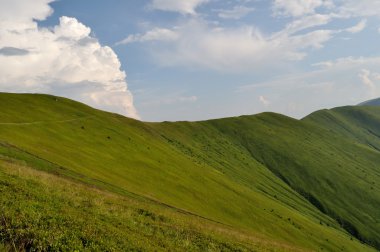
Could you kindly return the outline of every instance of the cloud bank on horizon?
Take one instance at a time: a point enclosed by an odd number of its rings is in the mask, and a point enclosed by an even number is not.
[[[299,118],[319,108],[353,104],[380,96],[380,52],[377,45],[380,40],[380,0],[235,0],[231,1],[211,0],[143,0],[127,6],[133,6],[109,23],[101,24],[116,30],[117,34],[97,38],[91,31],[90,27],[95,31],[100,21],[88,26],[81,23],[79,17],[69,15],[57,17],[59,23],[49,27],[39,26],[38,20],[44,20],[53,14],[50,4],[55,0],[18,0],[12,1],[0,0],[0,91],[19,92],[39,92],[65,96],[81,101],[98,108],[146,120],[196,120],[244,114],[251,114],[269,110]],[[116,0],[111,3],[95,0],[84,10],[92,15],[91,6],[109,5],[118,10],[125,2]],[[141,14],[137,17],[130,17],[131,28],[118,28],[117,20],[126,19],[134,12]],[[127,69],[134,85],[134,97],[126,82],[126,72],[122,69]],[[113,41],[109,46],[103,45],[98,41]],[[137,62],[127,61],[126,58],[134,58]],[[106,36],[100,32],[96,36]],[[67,1],[67,5],[76,5]]]
[[[91,35],[91,29],[80,22],[75,18],[63,16],[59,18],[59,24],[50,28],[39,27],[36,20],[45,20],[53,11],[49,5],[52,0],[18,0],[8,1],[0,0],[0,90],[4,92],[22,92],[45,93],[68,97],[88,104],[94,107],[118,113],[135,118],[140,118],[134,106],[132,93],[127,89],[126,76],[125,72],[121,70],[121,65],[117,56],[110,47],[101,45],[97,39]]]

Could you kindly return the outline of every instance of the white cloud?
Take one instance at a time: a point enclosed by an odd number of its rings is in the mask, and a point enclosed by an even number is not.
[[[51,15],[53,11],[48,4],[55,0],[35,0],[31,1],[25,0],[11,0],[13,1],[5,0],[0,0],[0,27],[11,29],[21,29],[34,28],[38,25],[32,20],[44,20],[47,16]]]
[[[259,96],[259,99],[260,103],[261,103],[265,106],[269,106],[270,105],[270,101],[265,97],[263,96]]]
[[[376,0],[307,0],[274,0],[272,8],[275,16],[295,17],[299,17],[312,14],[318,13],[328,13],[331,17],[340,18],[363,17],[380,16],[380,1]]]
[[[375,72],[371,72],[371,71],[367,69],[363,69],[359,72],[358,76],[361,81],[366,88],[368,89],[368,93],[370,94],[370,98],[378,98],[379,94],[380,96],[380,91],[378,87],[378,82],[380,79],[380,74]]]
[[[188,66],[203,67],[223,71],[249,71],[256,70],[264,66],[280,65],[285,61],[295,61],[303,59],[306,55],[306,50],[312,48],[318,49],[324,46],[322,45],[332,37],[333,32],[328,30],[318,30],[298,35],[293,35],[283,32],[267,35],[262,34],[260,30],[255,27],[247,26],[236,28],[223,28],[198,19],[193,19],[177,27],[173,31],[177,36],[176,40],[163,42],[151,47],[151,52],[158,63],[164,66]]]
[[[343,0],[339,6],[338,10],[338,14],[343,17],[365,17],[376,16],[380,16],[380,1],[376,0]]]
[[[274,111],[299,118],[319,109],[328,108],[346,105],[354,105],[367,100],[375,98],[380,96],[380,74],[377,69],[380,64],[380,57],[348,57],[331,61],[318,63],[316,69],[306,72],[301,72],[279,76],[271,80],[255,83],[241,87],[237,90],[239,95],[250,95],[260,93],[271,93],[270,108]]]
[[[368,66],[368,68],[378,67],[380,63],[380,57],[345,57],[343,58],[339,58],[334,60],[316,63],[315,66],[318,66],[323,68],[321,69],[326,69],[330,68],[337,69],[351,69],[349,70],[361,68],[362,70],[361,66]]]
[[[367,20],[365,19],[362,20],[356,25],[345,30],[348,32],[351,33],[358,33],[362,31],[366,28],[367,24]]]
[[[369,89],[373,89],[375,88],[375,84],[374,83],[371,79],[371,73],[370,71],[366,69],[362,69],[358,75],[358,76],[364,85],[368,87]]]
[[[361,1],[347,0],[271,0],[274,15],[278,17],[292,17],[281,31],[266,33],[254,25],[245,25],[241,23],[227,27],[221,22],[206,21],[207,16],[188,16],[181,19],[181,23],[173,28],[168,27],[164,28],[157,27],[142,33],[131,35],[118,44],[125,44],[136,42],[158,41],[147,48],[156,61],[163,66],[180,66],[209,68],[221,71],[260,71],[266,66],[283,66],[290,61],[301,61],[314,49],[323,48],[326,42],[333,38],[337,34],[343,32],[358,33],[367,27],[367,19],[361,20],[357,25],[347,28],[332,30],[323,26],[328,26],[333,20],[352,18],[357,9],[356,16],[376,15],[371,9],[377,9],[378,1],[370,0],[365,0],[366,6],[362,7]],[[196,7],[210,0],[175,1],[171,0],[152,0],[151,7],[158,9],[176,11],[186,14],[195,14]],[[216,10],[220,18],[238,19],[254,10],[243,5],[248,1],[240,0],[231,10]]]
[[[61,17],[58,25],[50,29],[38,27],[34,19],[43,20],[52,12],[48,4],[49,0],[43,1],[16,0],[14,1],[2,1],[1,16],[1,24],[11,24],[7,26],[0,25],[0,66],[0,90],[4,92],[27,92],[46,93],[65,96],[86,103],[95,107],[137,118],[138,114],[134,108],[132,95],[127,88],[125,72],[120,70],[121,65],[117,56],[110,47],[100,45],[97,39],[90,35],[91,29],[87,27],[74,18]]]
[[[160,10],[167,11],[178,12],[182,14],[186,14],[195,15],[196,13],[196,8],[201,5],[209,1],[207,0],[152,0],[151,4],[149,6],[150,8]]]
[[[333,6],[333,4],[331,0],[275,0],[273,4],[273,6],[274,14],[278,16],[289,16],[298,17],[303,16],[309,14],[313,14],[317,8],[324,7],[328,7],[328,8]]]
[[[328,24],[331,20],[331,16],[327,15],[318,14],[314,14],[308,16],[302,17],[293,21],[286,25],[286,27],[282,32],[282,33],[291,34],[310,28],[312,28]]]
[[[248,7],[241,5],[236,5],[238,6],[234,6],[232,9],[222,10],[216,10],[218,11],[218,15],[220,18],[227,19],[239,19],[247,15],[255,10],[256,9]]]
[[[127,44],[137,42],[158,41],[173,41],[178,39],[178,35],[176,31],[168,29],[162,28],[155,28],[143,34],[139,34],[129,35],[128,37],[121,41],[116,43],[118,45],[123,44]]]

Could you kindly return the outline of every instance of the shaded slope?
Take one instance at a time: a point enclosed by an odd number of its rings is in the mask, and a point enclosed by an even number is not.
[[[380,98],[376,98],[378,99],[373,99],[359,104],[359,106],[380,106]]]
[[[365,146],[361,146],[334,133],[319,127],[319,119],[311,123],[306,120],[301,122],[281,115],[267,113],[251,117],[234,118],[227,120],[218,120],[210,122],[223,132],[243,143],[253,156],[299,193],[303,195],[323,212],[331,216],[339,222],[341,226],[357,237],[366,242],[380,248],[380,196],[380,156],[378,152],[372,150]]]
[[[65,99],[42,95],[24,95],[0,94],[0,138],[3,156],[17,155],[19,159],[28,161],[25,155],[31,155],[59,168],[52,171],[127,196],[162,203],[230,226],[237,230],[243,230],[250,233],[255,237],[260,236],[270,240],[304,249],[320,249],[354,251],[371,250],[354,240],[341,228],[338,223],[320,211],[301,195],[311,195],[329,209],[335,210],[319,192],[326,188],[317,189],[318,183],[326,184],[326,178],[337,171],[326,171],[321,174],[311,172],[305,177],[297,165],[303,162],[312,162],[309,151],[286,147],[291,143],[298,144],[309,130],[303,123],[280,116],[261,116],[194,123],[144,123],[108,113],[92,109],[84,105]],[[325,133],[317,130],[317,135],[312,137],[309,144],[315,139],[322,142],[315,145],[315,149],[328,155],[322,150],[327,140],[317,139]],[[344,216],[352,210],[348,208],[334,216]],[[330,158],[325,165],[333,167],[336,162]],[[297,161],[297,151],[304,155],[302,159]],[[332,145],[327,150],[333,152],[337,145]],[[19,155],[9,150],[13,148],[19,151]],[[53,170],[40,164],[44,170]],[[313,171],[317,165],[313,165],[309,167]],[[341,181],[338,186],[347,186]],[[343,201],[337,208],[345,206]]]

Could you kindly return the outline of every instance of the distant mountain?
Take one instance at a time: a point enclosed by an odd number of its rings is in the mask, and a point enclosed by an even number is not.
[[[364,102],[359,104],[359,106],[380,106],[380,98],[375,98],[377,99],[374,99],[367,101]]]
[[[374,251],[380,247],[380,107],[355,106],[318,111],[300,121],[278,114],[270,113],[198,122],[177,122],[147,123],[94,109],[68,99],[44,95],[0,93],[0,251],[31,250],[74,251],[283,251]]]

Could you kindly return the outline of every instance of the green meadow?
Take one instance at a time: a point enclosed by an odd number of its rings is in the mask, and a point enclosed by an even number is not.
[[[146,123],[98,110],[64,98],[45,95],[0,93],[0,250],[13,251],[249,251],[375,251],[380,248],[380,130],[380,107],[348,107],[316,112],[301,120],[271,113],[198,122],[176,122]]]

